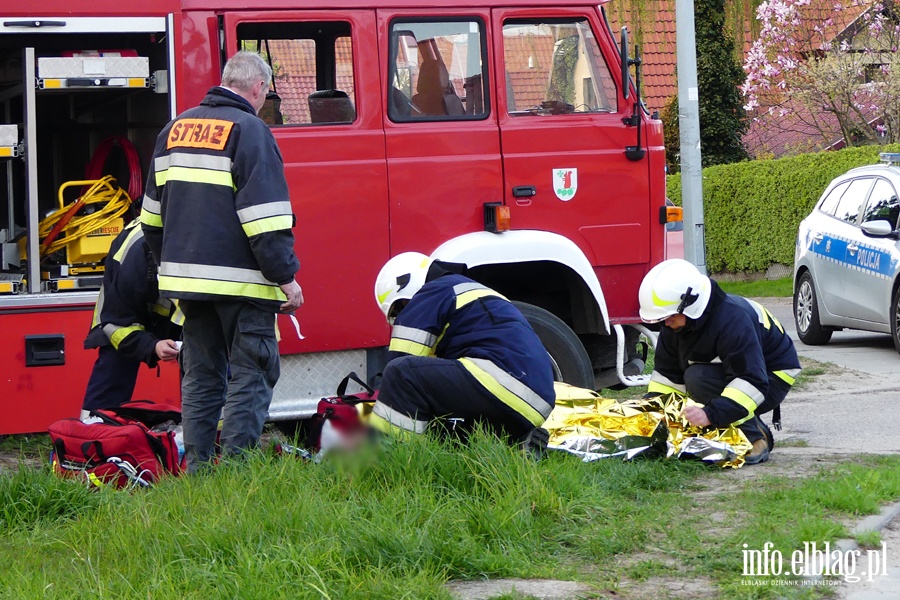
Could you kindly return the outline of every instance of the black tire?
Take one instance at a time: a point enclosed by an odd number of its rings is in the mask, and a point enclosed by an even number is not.
[[[826,344],[832,337],[833,329],[821,325],[819,318],[819,313],[816,290],[809,271],[803,273],[798,281],[794,294],[793,303],[793,310],[796,329],[800,340],[809,345],[819,345]]]
[[[554,362],[554,379],[582,388],[594,389],[594,375],[591,361],[581,341],[568,325],[554,314],[542,308],[515,300],[513,303],[520,311],[535,331]]]
[[[895,347],[899,354],[900,352],[900,287],[897,288],[894,293],[890,315],[891,323],[891,331]]]

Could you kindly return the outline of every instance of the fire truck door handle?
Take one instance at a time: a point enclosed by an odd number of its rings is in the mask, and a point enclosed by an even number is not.
[[[515,198],[528,198],[532,197],[536,195],[536,187],[532,185],[525,186],[516,186],[512,188],[512,193]]]
[[[32,28],[49,27],[62,27],[66,26],[66,21],[44,20],[26,20],[22,21],[3,21],[3,27],[28,27]]]

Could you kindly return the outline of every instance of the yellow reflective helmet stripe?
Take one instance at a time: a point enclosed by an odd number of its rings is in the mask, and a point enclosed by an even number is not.
[[[673,301],[668,301],[663,299],[658,296],[655,289],[651,290],[651,294],[652,302],[657,306],[661,307],[665,307],[669,306],[676,305],[680,302],[680,298]]]

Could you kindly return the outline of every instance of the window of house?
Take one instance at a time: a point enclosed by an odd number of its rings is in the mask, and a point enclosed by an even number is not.
[[[617,90],[588,21],[584,19],[554,21],[510,20],[503,25],[504,56],[509,114],[517,116],[546,115],[599,112],[615,112],[617,108]]]
[[[487,117],[489,104],[486,62],[484,58],[486,44],[483,24],[478,19],[464,20],[423,21],[393,21],[391,28],[388,116],[394,121],[479,119]]]
[[[349,22],[270,22],[264,23],[241,23],[237,29],[240,49],[258,52],[268,61],[273,70],[273,81],[265,104],[258,115],[271,126],[319,125],[351,123],[356,119],[355,81],[353,69],[353,49]]]
[[[872,184],[872,179],[868,178],[856,179],[852,181],[838,203],[835,213],[835,217],[849,223],[856,224],[860,209],[867,196],[869,190]]]
[[[891,224],[892,228],[896,229],[900,215],[900,200],[892,184],[886,180],[878,178],[869,197],[866,207],[863,212],[862,223],[879,220],[886,220]]]

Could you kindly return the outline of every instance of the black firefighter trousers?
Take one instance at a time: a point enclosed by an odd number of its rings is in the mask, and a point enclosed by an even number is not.
[[[683,375],[688,395],[697,402],[704,405],[722,394],[728,382],[725,375],[724,368],[721,364],[704,364],[690,365]],[[769,443],[770,449],[773,445],[772,433],[759,416],[773,410],[781,404],[790,389],[790,385],[772,373],[769,373],[768,389],[764,401],[758,406],[754,416],[737,427],[743,431],[751,444],[757,440],[766,438]]]
[[[385,368],[377,402],[373,410],[375,418],[370,421],[374,427],[387,434],[403,435],[423,433],[431,421],[437,419],[463,419],[468,423],[481,423],[499,435],[507,434],[514,442],[522,439],[535,427],[532,423],[487,390],[459,361],[430,357],[405,356],[391,360]]]

